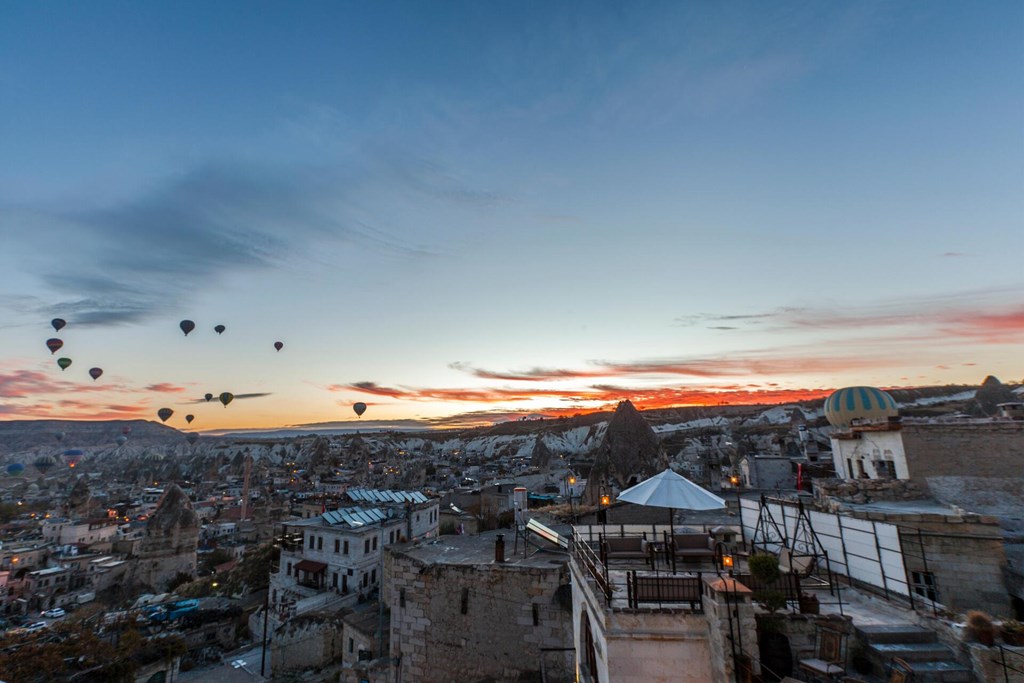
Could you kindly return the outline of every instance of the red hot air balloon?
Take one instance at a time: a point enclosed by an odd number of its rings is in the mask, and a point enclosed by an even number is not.
[[[55,330],[59,332],[62,328],[66,326],[66,321],[60,318],[54,318],[51,322],[51,324]]]
[[[226,329],[226,328],[223,324],[219,324],[214,327],[215,332],[219,335],[223,333]]]
[[[51,354],[56,353],[63,345],[63,340],[56,338],[51,338],[46,341],[47,348],[51,351]]]
[[[280,351],[283,347],[284,346],[282,342],[277,340],[274,344],[274,348],[278,351]]]
[[[182,320],[179,324],[180,328],[186,336],[192,331],[194,330],[196,325],[193,321],[185,319],[187,320]]]
[[[132,430],[130,426],[124,426],[121,431],[122,431],[122,434],[126,436],[130,434]]]
[[[190,414],[187,414],[185,418],[187,423],[191,423],[194,419],[194,415]]]
[[[103,373],[102,369],[97,367],[93,367],[88,371],[90,376],[94,379],[94,381],[98,379]]]
[[[364,414],[367,408],[366,404],[362,402],[358,402],[353,405],[353,409],[359,418]]]
[[[167,408],[162,408],[156,413],[162,422],[166,422],[173,414],[174,410]]]

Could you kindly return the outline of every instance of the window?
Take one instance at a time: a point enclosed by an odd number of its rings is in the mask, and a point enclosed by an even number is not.
[[[372,569],[371,572],[370,579],[370,583],[375,585],[376,581],[376,569]]]
[[[938,596],[934,573],[921,571],[912,571],[913,590],[916,594],[934,601],[938,601]]]
[[[353,653],[354,651],[354,640],[353,638],[349,638],[348,645],[348,649],[349,653]]]
[[[343,554],[349,555],[349,542],[348,540],[344,540],[343,547]]]
[[[538,626],[540,622],[539,609],[539,604],[533,602],[532,607],[532,618],[534,626]]]
[[[463,588],[461,594],[461,600],[460,610],[463,615],[468,613],[469,588]]]
[[[342,592],[347,594],[348,590],[347,575],[342,575]]]
[[[292,563],[288,561],[287,566],[287,576],[291,576],[292,574]]]
[[[333,572],[332,583],[332,587],[337,589],[338,585],[338,574],[337,572]]]
[[[323,536],[319,537],[318,536],[318,540],[317,549],[322,551],[323,547]]]
[[[370,550],[370,540],[368,537],[364,542],[364,554],[369,554]]]
[[[389,544],[393,544],[394,542],[394,536],[395,532],[396,531],[392,530],[389,534]]]
[[[378,540],[376,536],[374,536],[372,540],[372,548],[375,552],[376,551],[378,547]]]
[[[334,551],[336,554],[340,552],[340,539],[335,539],[334,544]]]
[[[309,541],[309,549],[313,549],[314,547],[314,537],[310,534]]]
[[[400,608],[405,608],[406,604],[406,595],[405,588],[400,588],[399,597],[399,604]]]

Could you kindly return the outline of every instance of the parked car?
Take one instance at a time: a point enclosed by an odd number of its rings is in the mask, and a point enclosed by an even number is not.
[[[44,621],[38,621],[24,628],[25,633],[35,633],[46,629],[50,625]]]
[[[53,608],[42,612],[42,616],[49,618],[61,618],[66,616],[66,611],[62,608]]]

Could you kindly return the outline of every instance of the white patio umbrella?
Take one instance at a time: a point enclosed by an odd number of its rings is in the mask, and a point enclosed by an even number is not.
[[[623,491],[617,496],[617,500],[648,506],[670,508],[670,525],[673,509],[693,510],[723,509],[726,505],[725,500],[669,469],[662,472],[638,484]]]

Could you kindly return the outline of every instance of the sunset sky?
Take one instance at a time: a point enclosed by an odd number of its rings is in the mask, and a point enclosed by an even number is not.
[[[978,383],[988,374],[1019,382],[1024,375],[1024,9],[1020,3],[386,2],[0,2],[0,418],[155,419],[159,407],[175,409],[169,425],[210,430],[354,421],[353,402],[370,405],[360,425],[440,426],[597,409],[630,397],[642,408],[687,404],[773,402],[824,395],[837,386]],[[224,390],[240,396],[227,408],[201,398]],[[177,327],[183,317],[198,323],[187,338]],[[52,336],[66,344],[53,356],[44,344]],[[48,323],[57,315],[69,323],[59,334]]]

